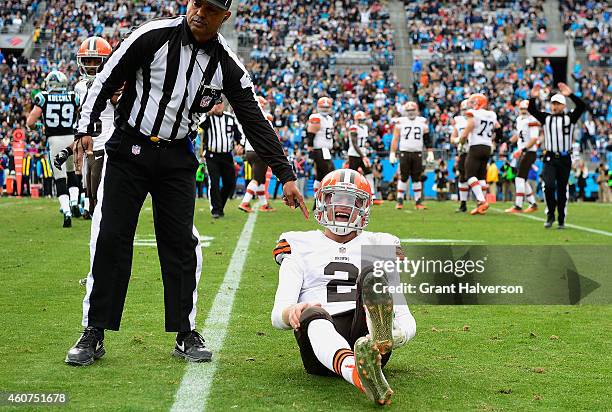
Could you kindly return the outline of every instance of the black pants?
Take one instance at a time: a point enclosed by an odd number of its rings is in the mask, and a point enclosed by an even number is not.
[[[557,156],[549,154],[544,154],[544,164],[542,173],[543,187],[547,208],[548,220],[555,220],[555,209],[557,210],[559,222],[564,223],[566,212],[568,185],[569,176],[571,169],[571,159],[569,155],[561,156]]]
[[[97,194],[100,183],[105,154],[104,150],[97,150],[88,156],[88,165],[86,179],[87,185],[87,189],[86,193],[90,200],[90,205],[89,212],[93,215],[97,201]]]
[[[227,200],[232,197],[235,189],[236,182],[236,178],[233,159],[231,153],[217,153],[207,152],[206,157],[206,161],[208,172],[209,180],[210,200],[213,214],[222,214]],[[220,179],[222,182],[222,188],[220,188]]]
[[[87,281],[87,291],[83,303],[83,325],[115,330],[119,328],[131,272],[134,236],[141,208],[148,192],[152,196],[155,232],[164,288],[165,318],[165,330],[185,332],[195,328],[195,293],[201,267],[201,253],[197,231],[193,225],[195,198],[195,174],[198,164],[190,142],[185,140],[166,148],[155,147],[143,139],[127,135],[117,128],[106,146],[107,156],[99,193],[98,206],[95,210],[91,233],[92,266]]]

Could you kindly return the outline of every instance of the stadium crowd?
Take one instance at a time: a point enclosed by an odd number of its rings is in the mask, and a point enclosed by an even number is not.
[[[455,148],[450,142],[450,120],[457,113],[460,102],[471,93],[481,91],[487,94],[507,137],[512,136],[518,101],[528,98],[533,82],[543,84],[541,100],[545,107],[553,85],[553,68],[548,61],[527,61],[526,65],[518,64],[518,52],[531,32],[544,39],[547,25],[543,12],[543,1],[531,2],[514,0],[477,2],[419,2],[405,0],[409,40],[415,49],[427,49],[433,57],[422,61],[416,56],[412,69],[413,85],[403,85],[390,69],[395,48],[388,12],[384,4],[371,0],[329,2],[243,0],[239,4],[234,26],[242,46],[250,48],[250,60],[247,65],[258,93],[267,99],[282,143],[294,160],[299,178],[308,179],[313,168],[301,148],[305,137],[307,120],[320,96],[333,98],[337,141],[332,153],[345,158],[349,143],[347,127],[357,109],[367,112],[370,133],[368,145],[377,170],[388,153],[394,118],[400,115],[402,105],[414,96],[422,115],[427,118],[434,146],[447,159],[453,159]],[[32,106],[32,96],[50,70],[58,69],[67,74],[71,83],[77,81],[76,46],[89,35],[102,35],[114,46],[129,29],[153,17],[183,14],[188,1],[155,1],[83,2],[76,8],[68,0],[49,0],[44,10],[38,10],[38,2],[10,1],[0,15],[0,28],[26,21],[36,21],[35,39],[40,57],[34,60],[0,54],[0,169],[10,169],[10,136],[16,128],[25,129],[25,119]],[[576,149],[591,155],[591,162],[609,162],[612,145],[612,114],[610,72],[592,70],[592,49],[602,56],[609,52],[610,12],[602,2],[561,1],[564,29],[574,33],[577,44],[589,52],[587,66],[577,62],[571,74],[575,81],[575,93],[584,98],[590,109],[583,122]],[[27,133],[26,151],[32,156],[30,180],[36,183],[43,181],[46,151],[41,127]],[[336,64],[336,57],[346,51],[369,52],[372,58],[369,68],[347,68]],[[453,183],[439,164],[435,179]],[[508,158],[508,145],[499,145],[497,155],[502,161]]]
[[[563,28],[569,36],[573,37],[575,46],[585,50],[588,56],[589,64],[612,67],[612,7],[609,1],[592,1],[561,0],[559,1],[563,22]]]

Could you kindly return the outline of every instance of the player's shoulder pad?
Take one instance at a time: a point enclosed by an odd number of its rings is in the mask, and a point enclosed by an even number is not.
[[[46,100],[45,95],[43,91],[39,91],[34,97],[34,104],[42,108],[45,103]]]
[[[541,125],[539,121],[534,117],[531,115],[529,115],[528,120],[529,124],[528,124],[530,127],[535,126],[539,126]]]
[[[308,120],[310,124],[311,123],[317,124],[321,123],[321,115],[318,113],[314,113],[310,115]]]
[[[358,129],[358,128],[356,124],[352,124],[349,126],[349,130],[352,131],[357,131]]]
[[[285,257],[292,255],[294,256],[298,253],[304,253],[306,248],[310,245],[317,245],[319,240],[314,237],[321,235],[319,231],[314,230],[312,231],[295,231],[285,232],[280,235],[275,247],[273,251],[273,255],[276,263],[280,265]]]
[[[469,109],[465,112],[465,116],[468,117],[474,117],[475,113],[475,110],[473,109]]]

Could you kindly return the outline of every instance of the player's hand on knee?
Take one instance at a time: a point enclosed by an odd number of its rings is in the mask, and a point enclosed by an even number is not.
[[[300,319],[302,312],[310,307],[321,307],[321,303],[313,303],[301,302],[303,303],[298,303],[288,308],[287,312],[287,316],[290,326],[294,329],[300,328]]]

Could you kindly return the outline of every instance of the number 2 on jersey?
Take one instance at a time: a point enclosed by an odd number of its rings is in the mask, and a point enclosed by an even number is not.
[[[324,269],[324,275],[327,276],[334,277],[341,276],[341,273],[347,273],[347,279],[340,279],[336,278],[330,281],[327,285],[327,303],[336,302],[356,301],[356,285],[359,269],[353,264],[345,262],[330,262]]]

